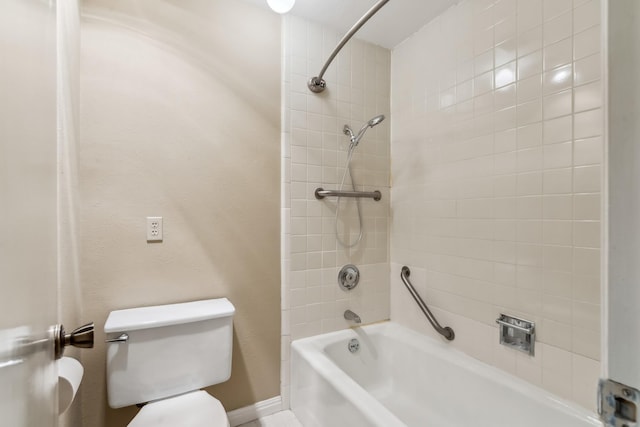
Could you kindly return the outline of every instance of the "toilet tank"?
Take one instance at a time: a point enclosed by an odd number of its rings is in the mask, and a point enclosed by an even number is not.
[[[108,340],[127,337],[125,341],[107,343],[107,385],[109,406],[116,408],[161,399],[202,388],[228,380],[231,373],[232,341],[232,320],[235,308],[227,298],[222,298],[175,304],[136,308],[114,311],[109,314],[104,329]]]

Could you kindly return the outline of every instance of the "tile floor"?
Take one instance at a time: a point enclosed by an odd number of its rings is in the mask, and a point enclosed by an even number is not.
[[[294,414],[290,410],[286,410],[259,419],[242,425],[237,427],[303,427],[301,423],[297,419]]]

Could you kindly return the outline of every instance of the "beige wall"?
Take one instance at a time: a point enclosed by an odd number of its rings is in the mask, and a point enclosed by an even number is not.
[[[600,72],[600,5],[598,0],[502,1],[467,0],[452,8],[394,49],[392,57],[393,116],[394,122],[392,139],[391,318],[430,334],[434,334],[398,279],[398,272],[404,263],[412,268],[412,281],[434,308],[442,324],[451,324],[457,334],[452,346],[593,410],[600,360],[600,181],[602,157],[602,98]],[[534,358],[499,345],[495,320],[501,312],[536,321],[536,354]]]
[[[279,395],[280,323],[279,203],[280,119],[280,17],[240,2],[187,0],[189,1],[84,1],[83,8],[81,63],[81,133],[79,149],[81,268],[83,287],[84,317],[97,323],[96,347],[82,357],[86,372],[83,387],[83,424],[89,426],[124,426],[136,412],[135,407],[110,410],[106,404],[104,322],[110,310],[227,296],[236,306],[232,379],[209,390],[230,410]],[[164,242],[149,244],[145,239],[145,216],[164,217]]]

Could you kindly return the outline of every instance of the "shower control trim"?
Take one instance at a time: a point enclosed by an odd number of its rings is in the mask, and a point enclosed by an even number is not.
[[[354,264],[350,264],[343,266],[338,275],[338,283],[341,289],[348,291],[352,290],[358,285],[360,276],[359,270]]]

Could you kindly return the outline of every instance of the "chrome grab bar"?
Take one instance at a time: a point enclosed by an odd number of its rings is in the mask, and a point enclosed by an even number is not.
[[[315,197],[318,199],[322,199],[326,197],[342,197],[365,198],[372,198],[376,201],[381,200],[381,192],[377,190],[372,192],[358,191],[327,190],[320,187],[315,190]]]
[[[435,330],[445,338],[450,341],[455,338],[455,333],[451,327],[442,327],[410,282],[408,278],[410,274],[410,268],[404,265],[401,270],[400,277],[414,299]]]

